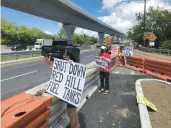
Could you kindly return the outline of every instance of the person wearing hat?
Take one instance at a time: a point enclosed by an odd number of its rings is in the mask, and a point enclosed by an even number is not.
[[[110,66],[109,65],[111,61],[111,57],[109,53],[107,51],[107,47],[103,45],[103,46],[100,47],[100,52],[99,57],[102,57],[106,59],[107,61],[108,59],[108,68],[104,68],[106,69],[100,67],[98,68],[100,76],[100,84],[101,84],[99,92],[104,92],[104,94],[108,94],[109,92],[109,80]]]

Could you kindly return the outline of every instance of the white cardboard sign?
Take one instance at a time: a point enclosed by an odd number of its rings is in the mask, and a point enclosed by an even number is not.
[[[78,107],[81,100],[82,95],[84,87],[86,75],[86,67],[85,65],[72,62],[68,62],[68,61],[55,58],[54,60],[54,64],[51,76],[48,87],[46,89],[47,92],[77,107]]]
[[[109,65],[107,64],[110,63],[110,60],[102,57],[97,56],[95,57],[96,59],[96,63],[97,67],[104,68],[102,69],[107,69]]]

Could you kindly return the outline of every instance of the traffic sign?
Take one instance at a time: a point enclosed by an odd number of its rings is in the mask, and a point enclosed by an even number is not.
[[[152,32],[145,32],[144,34],[144,38],[151,41],[155,41],[157,38],[157,36]]]
[[[153,33],[151,33],[148,37],[149,40],[152,41],[156,40],[157,38],[155,34]]]
[[[153,32],[144,32],[144,40],[149,38],[147,37]]]

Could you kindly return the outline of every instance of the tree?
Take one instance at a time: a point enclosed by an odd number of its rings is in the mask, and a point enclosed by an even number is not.
[[[60,31],[56,36],[54,35],[49,35],[36,28],[29,28],[23,25],[17,25],[14,23],[9,22],[4,19],[2,19],[1,22],[2,23],[1,30],[1,44],[6,45],[11,45],[19,43],[24,44],[34,44],[37,38],[38,39],[49,39],[58,40],[56,39],[62,40],[66,40],[66,34],[64,30],[62,28]],[[86,45],[91,45],[97,43],[97,39],[93,37],[90,37],[86,35],[82,35],[74,34],[73,37],[73,41],[78,44],[83,45],[88,44]]]
[[[26,44],[34,44],[36,40],[36,39],[40,38],[41,39],[47,38],[48,39],[55,39],[58,37],[56,36],[46,34],[38,29],[36,28],[31,28],[31,29],[23,25],[17,25],[14,23],[8,22],[4,19],[1,19],[1,44],[7,45],[11,45],[19,43]]]
[[[171,49],[171,40],[166,40],[168,41],[164,41],[161,45],[161,47],[167,49]]]
[[[63,28],[61,28],[59,33],[57,35],[58,39],[62,40],[66,40],[66,34]]]
[[[146,18],[146,32],[153,32],[157,37],[157,39],[155,43],[157,48],[160,46],[163,41],[167,40],[171,40],[171,11],[161,8],[157,7],[159,8],[154,9],[153,7],[149,7]],[[127,32],[128,38],[129,38],[136,41],[137,43],[138,41],[140,45],[141,44],[143,43],[143,14],[139,13],[139,15],[136,15],[137,17],[138,24],[134,26]]]

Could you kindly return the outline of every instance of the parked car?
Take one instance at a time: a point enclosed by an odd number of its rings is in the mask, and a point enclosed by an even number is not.
[[[24,44],[17,44],[11,47],[12,52],[13,51],[17,51],[26,50],[27,48],[28,47]]]

